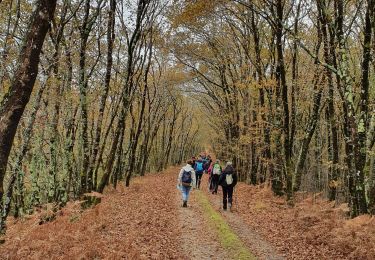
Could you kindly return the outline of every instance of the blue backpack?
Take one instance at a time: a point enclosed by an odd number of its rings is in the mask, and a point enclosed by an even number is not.
[[[196,172],[200,173],[203,172],[204,168],[203,169],[204,165],[203,167],[203,162],[196,162]]]
[[[192,178],[191,173],[190,171],[185,171],[185,169],[182,175],[181,180],[183,186],[190,186],[192,182]]]

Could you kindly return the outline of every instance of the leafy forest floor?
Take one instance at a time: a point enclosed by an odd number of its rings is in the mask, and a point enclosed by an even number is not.
[[[0,259],[255,259],[375,259],[375,217],[362,216],[352,220],[345,219],[345,207],[333,207],[331,203],[309,197],[297,203],[294,208],[288,207],[283,198],[274,197],[267,188],[254,187],[240,183],[236,188],[233,212],[223,212],[220,208],[221,195],[212,195],[207,192],[207,176],[205,175],[201,191],[193,191],[189,207],[181,208],[180,195],[176,188],[177,168],[171,168],[161,174],[154,174],[143,177],[135,178],[129,188],[120,187],[116,190],[107,190],[99,204],[90,209],[82,210],[79,202],[71,203],[56,213],[56,219],[40,224],[50,216],[54,216],[51,211],[45,210],[18,220],[11,219],[8,223],[8,228],[4,244],[0,246]]]

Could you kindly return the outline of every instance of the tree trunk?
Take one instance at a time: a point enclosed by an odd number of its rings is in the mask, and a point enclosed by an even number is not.
[[[36,115],[39,109],[42,95],[46,87],[49,76],[49,72],[47,72],[47,78],[41,85],[37,93],[34,105],[29,119],[25,130],[23,134],[23,142],[15,160],[15,161],[8,185],[4,202],[3,211],[1,217],[0,229],[0,233],[5,230],[5,225],[10,209],[15,180],[17,180],[17,191],[18,189],[17,199],[21,204],[21,208],[22,210],[23,194],[23,180],[20,180],[22,162],[28,150],[29,145],[32,134],[32,131],[36,117]]]
[[[293,191],[298,191],[300,188],[302,177],[302,172],[305,164],[306,156],[307,156],[311,140],[313,136],[318,122],[319,116],[319,112],[321,100],[323,89],[322,82],[319,80],[321,71],[317,68],[315,73],[313,82],[314,86],[314,94],[312,112],[310,118],[308,122],[307,129],[304,136],[297,161],[294,174],[295,179],[293,187]],[[322,32],[321,27],[318,21],[318,42],[315,48],[315,55],[318,56],[322,40]]]
[[[359,132],[363,131],[361,124],[357,125],[355,115],[354,99],[353,82],[351,77],[349,74],[349,62],[347,49],[345,41],[345,36],[343,30],[344,8],[344,4],[342,0],[337,1],[337,13],[338,25],[337,36],[339,48],[339,62],[338,66],[341,79],[343,84],[344,96],[344,105],[346,112],[344,115],[345,123],[346,140],[347,148],[347,160],[349,175],[349,186],[350,198],[351,216],[354,217],[367,212],[367,206],[365,194],[364,171],[363,173],[362,163],[359,164],[358,158],[361,161],[360,153],[361,155],[360,149]]]
[[[331,163],[329,170],[328,180],[329,192],[329,198],[331,201],[335,200],[339,174],[338,169],[339,158],[338,137],[338,132],[336,123],[334,101],[334,87],[333,82],[332,71],[326,68],[325,72],[327,80],[328,88],[328,95],[327,116],[329,128],[328,137],[328,156]],[[324,59],[325,63],[337,68],[336,60],[335,47],[335,37],[333,29],[332,31],[332,26],[329,21],[331,21],[332,17],[329,17],[325,1],[323,0],[318,0],[317,4],[319,15],[319,20],[321,24],[321,32],[323,41],[324,49]],[[339,88],[340,86],[340,79],[341,78],[337,77],[337,82]]]
[[[315,91],[313,100],[313,104],[312,113],[308,123],[307,130],[303,139],[296,165],[295,170],[295,182],[293,187],[294,191],[298,191],[300,188],[302,176],[302,173],[309,148],[311,140],[315,132],[315,129],[319,120],[319,112],[323,88],[320,81],[316,79],[314,91]],[[315,77],[319,77],[318,73]]]
[[[31,95],[38,71],[39,58],[45,37],[50,27],[50,22],[53,17],[56,5],[56,0],[38,0],[35,4],[35,8],[30,20],[29,25],[18,59],[16,71],[8,93],[4,99],[3,105],[0,109],[0,199],[3,199],[3,182],[8,162],[9,155],[18,124]]]
[[[98,155],[100,140],[102,132],[102,127],[104,115],[104,111],[106,106],[106,101],[108,96],[111,78],[112,67],[113,61],[112,55],[113,51],[113,45],[115,38],[115,31],[114,33],[115,23],[116,0],[110,0],[110,5],[108,17],[107,34],[107,42],[108,46],[107,53],[107,59],[106,70],[103,93],[100,98],[98,120],[97,118],[95,137],[94,141],[92,154],[90,158],[90,164],[88,174],[88,179],[92,179],[93,183],[92,185],[96,188],[97,177],[96,174],[93,178],[93,174],[97,159]]]

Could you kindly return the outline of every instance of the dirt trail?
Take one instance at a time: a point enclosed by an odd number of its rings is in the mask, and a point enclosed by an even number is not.
[[[216,210],[221,213],[221,214],[228,224],[233,231],[250,250],[254,254],[257,256],[257,259],[278,260],[285,259],[285,257],[278,253],[276,249],[258,233],[245,223],[241,218],[236,212],[236,200],[234,200],[233,212],[221,210],[222,202],[222,196],[220,192],[216,195],[210,194],[207,188],[204,191],[205,195],[208,197],[214,208]],[[203,181],[204,187],[207,187],[207,180],[207,176]]]
[[[209,226],[208,220],[204,218],[204,215],[202,211],[202,207],[197,203],[196,194],[197,191],[193,191],[191,195],[188,208],[181,207],[181,197],[180,192],[176,192],[176,203],[179,207],[178,211],[178,215],[182,232],[181,233],[181,246],[183,251],[188,259],[231,259],[226,250],[221,245],[214,232]]]
[[[258,259],[277,260],[286,259],[281,254],[277,253],[277,250],[258,233],[245,223],[236,213],[236,207],[235,203],[232,212],[226,211],[221,210],[221,194],[209,196],[211,202],[217,210],[221,212],[221,214],[235,233],[250,249],[256,256],[257,254]]]
[[[171,168],[162,174],[149,175],[145,177],[135,178],[130,188],[119,187],[117,191],[111,190],[106,192],[101,203],[90,209],[82,210],[79,203],[73,203],[56,213],[56,220],[39,225],[40,220],[45,216],[46,212],[42,212],[17,221],[9,221],[5,244],[0,246],[0,259],[254,259],[251,253],[254,252],[259,259],[281,259],[263,239],[244,224],[236,213],[229,213],[219,214],[218,209],[220,204],[219,196],[214,196],[203,191],[194,191],[191,195],[188,208],[181,208],[181,194],[176,188],[176,180],[177,168]],[[206,187],[205,181],[201,187]]]

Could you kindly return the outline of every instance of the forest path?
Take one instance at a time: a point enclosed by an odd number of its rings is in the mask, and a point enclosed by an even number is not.
[[[179,191],[176,194],[177,205],[180,207],[178,212],[180,224],[182,230],[181,234],[182,246],[183,251],[188,259],[257,259],[255,257],[223,218],[212,206],[208,199],[207,194],[202,190],[192,190],[188,208],[181,207],[181,195]]]
[[[255,252],[257,259],[281,259],[272,254],[273,249],[245,225],[237,214],[228,212],[223,213],[215,208],[220,208],[219,195],[215,196],[207,193],[207,178],[205,174],[201,190],[193,190],[188,208],[181,208],[181,194],[176,188],[176,183],[178,168],[173,167],[160,174],[151,174],[144,177],[134,179],[129,188],[125,188],[121,185],[117,190],[110,190],[105,193],[101,203],[90,209],[82,210],[79,203],[72,203],[56,213],[54,220],[40,225],[40,220],[45,218],[50,212],[43,211],[16,221],[10,219],[4,245],[0,245],[0,259],[255,259],[251,252]],[[256,248],[253,244],[259,244]]]
[[[193,200],[192,203],[198,204],[193,209],[197,208],[201,210],[195,213],[195,214],[217,220],[215,225],[208,223],[211,228],[216,229],[216,233],[221,241],[221,246],[227,248],[227,252],[232,251],[230,254],[233,259],[261,259],[278,260],[285,259],[274,247],[259,234],[244,222],[236,212],[236,200],[234,200],[233,212],[222,210],[222,196],[220,187],[217,195],[211,194],[208,190],[208,176],[204,175],[201,186],[201,190],[193,192],[192,196]],[[228,236],[232,236],[229,240],[233,240],[228,244]],[[218,224],[217,218],[221,219]],[[229,232],[231,235],[224,234]],[[204,208],[202,213],[202,207]],[[246,252],[240,252],[241,250]]]
[[[188,207],[186,208],[181,207],[181,196],[179,190],[176,193],[176,203],[179,208],[178,211],[178,217],[181,230],[180,236],[181,240],[181,246],[185,256],[189,259],[203,259],[201,260],[210,259],[231,259],[229,252],[222,247],[218,238],[213,229],[209,225],[209,221],[205,216],[203,207],[197,203],[196,192],[192,192]]]
[[[210,202],[213,206],[221,215],[228,224],[233,231],[246,246],[256,255],[257,255],[257,259],[278,260],[285,259],[281,254],[277,253],[277,250],[257,232],[251,227],[245,223],[237,213],[237,207],[236,194],[234,194],[233,208],[232,212],[222,210],[222,195],[220,192],[216,195],[209,195],[208,197]]]

